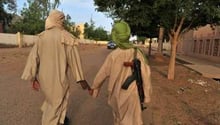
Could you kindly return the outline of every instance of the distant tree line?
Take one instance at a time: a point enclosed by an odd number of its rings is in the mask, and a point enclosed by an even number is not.
[[[49,13],[52,9],[56,9],[60,4],[60,0],[55,0],[52,2],[49,0],[29,0],[25,3],[24,4],[19,16],[16,14],[17,10],[16,0],[1,0],[0,3],[0,23],[2,23],[4,30],[4,32],[11,33],[15,33],[20,32],[24,34],[28,34],[33,35],[37,34],[41,32],[45,29],[45,21]],[[92,21],[91,24],[87,23],[85,23],[85,29],[84,33],[85,38],[89,39],[100,40],[108,40],[109,38],[107,31],[103,30],[105,29],[101,27],[96,28],[94,24],[94,21]],[[76,27],[76,26],[75,22],[72,22],[69,14],[66,14],[64,24],[65,29],[72,33],[74,36],[79,37],[80,33],[80,32]]]
[[[105,31],[103,27],[99,27],[97,28],[95,27],[95,23],[91,18],[90,23],[85,23],[84,28],[85,26],[84,32],[84,36],[86,39],[99,40],[110,40],[110,36],[106,30]]]

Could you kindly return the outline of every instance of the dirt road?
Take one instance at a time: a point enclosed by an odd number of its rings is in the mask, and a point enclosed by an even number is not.
[[[143,116],[145,125],[220,125],[220,85],[214,80],[205,78],[195,72],[188,69],[178,64],[176,66],[176,73],[175,80],[171,81],[167,80],[166,75],[168,63],[168,59],[165,57],[161,60],[158,61],[153,55],[150,59],[150,63],[152,71],[152,81],[153,89],[152,102],[146,106],[149,108],[143,112]],[[43,96],[41,92],[36,92],[31,89],[31,85],[28,81],[24,81],[20,79],[30,48],[8,48],[6,49],[0,49],[0,125],[40,125],[41,121],[41,115],[40,107],[43,101]],[[80,86],[74,83],[74,80],[71,89],[71,95],[67,115],[71,121],[70,125],[112,125],[112,121],[113,119],[110,107],[107,104],[107,97],[106,86],[102,87],[101,95],[96,99],[91,98],[86,91],[83,91]],[[107,54],[113,50],[107,50],[105,46],[96,46],[84,45],[80,47],[80,54],[82,55],[83,69],[87,80],[91,84],[96,73],[103,62]]]

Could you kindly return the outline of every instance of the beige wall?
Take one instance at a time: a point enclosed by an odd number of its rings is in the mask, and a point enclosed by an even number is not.
[[[16,45],[21,47],[22,46],[28,46],[33,45],[37,38],[37,36],[31,35],[23,35],[19,33],[15,34],[1,33],[0,34],[0,43],[3,44]]]
[[[31,35],[24,35],[22,36],[23,44],[24,45],[28,45],[26,46],[33,45],[37,39],[37,36]]]
[[[12,34],[0,33],[0,43],[3,44],[17,45],[18,45],[17,41],[17,37],[16,34]]]
[[[84,24],[78,24],[76,27],[80,32],[79,38],[82,39],[84,39]]]
[[[0,43],[3,44],[15,45],[20,47],[25,46],[29,46],[34,44],[37,39],[37,36],[33,35],[26,35],[18,34],[20,33],[14,34],[0,33]],[[82,44],[94,44],[103,45],[107,44],[107,41],[97,41],[85,39],[79,39],[79,42]]]
[[[180,53],[190,56],[198,58],[206,59],[212,61],[219,63],[220,63],[220,26],[218,26],[213,29],[209,26],[211,25],[206,25],[206,26],[199,28],[196,30],[192,30],[185,34],[183,36],[178,46],[177,52]]]
[[[182,35],[182,36],[177,46],[177,54],[182,54],[193,57],[198,58],[209,60],[215,62],[220,63],[220,26],[218,26],[213,29],[209,26],[211,25],[206,25],[206,26],[199,28],[196,30],[192,30]],[[170,44],[169,42],[165,42],[164,44],[163,42],[163,49],[170,51]],[[157,40],[152,40],[152,48],[153,48],[157,49],[158,45]]]
[[[158,39],[156,38],[151,38],[152,41],[151,46],[153,49],[157,50],[158,46]],[[163,50],[168,51],[172,50],[171,49],[171,46],[170,42],[164,41],[163,44]],[[147,38],[145,41],[145,46],[148,47],[149,47],[150,38]]]

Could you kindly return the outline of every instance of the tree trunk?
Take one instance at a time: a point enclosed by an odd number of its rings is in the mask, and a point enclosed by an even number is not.
[[[175,74],[175,66],[176,52],[177,43],[178,39],[176,38],[178,38],[178,34],[174,33],[174,35],[170,35],[171,39],[170,37],[171,43],[171,47],[170,58],[168,70],[168,79],[170,80],[174,80]]]
[[[178,26],[176,25],[177,23],[174,24],[174,28],[170,30],[172,31],[170,32],[169,36],[171,41],[171,47],[170,60],[168,70],[168,79],[170,80],[174,80],[175,70],[175,63],[176,55],[177,43],[179,39],[179,35],[180,36],[183,23],[184,23],[185,17],[182,17]]]
[[[157,52],[160,54],[162,54],[163,46],[163,38],[164,32],[164,28],[160,26],[159,31],[158,44]]]
[[[149,43],[148,56],[151,56],[151,49],[152,39],[151,37]]]

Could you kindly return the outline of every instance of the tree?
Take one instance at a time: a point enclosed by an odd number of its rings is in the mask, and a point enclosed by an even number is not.
[[[67,14],[65,17],[64,24],[64,28],[75,36],[75,37],[79,38],[80,33],[81,33],[77,28],[74,22],[71,21],[71,17]]]
[[[145,36],[146,37],[152,37],[157,36],[157,29],[154,28],[157,26],[157,22],[158,22],[156,18],[151,18],[154,17],[154,12],[152,6],[153,6],[153,2],[154,0],[129,0],[94,0],[95,5],[97,6],[96,10],[102,12],[106,13],[106,15],[110,17],[114,20],[124,20],[129,23],[130,27],[131,27],[131,31],[133,35]]]
[[[220,23],[220,1],[216,1],[206,0],[207,1],[201,0],[171,0],[156,0],[154,6],[155,10],[159,17],[160,22],[160,26],[161,25],[167,29],[171,45],[171,49],[169,66],[168,71],[168,79],[174,80],[175,71],[175,67],[176,49],[179,40],[183,34],[191,29],[194,29],[207,24],[215,25]]]
[[[109,40],[109,34],[108,36],[107,31],[105,31],[103,27],[99,27],[95,29],[94,32],[94,40]]]
[[[110,40],[110,36],[108,35],[107,31],[105,31],[103,27],[99,27],[97,28],[95,27],[95,23],[91,18],[90,23],[89,25],[89,23],[85,23],[84,27],[85,27],[84,31],[84,35],[86,39],[101,40]]]
[[[22,19],[11,25],[9,30],[7,31],[15,33],[18,31],[19,31],[26,34],[30,34],[34,35],[39,33],[43,31],[44,30],[45,20],[47,16],[48,16],[51,9],[55,9],[52,7],[56,7],[61,3],[57,0],[54,1],[56,2],[52,3],[48,0],[27,0],[27,4],[24,4],[24,6],[21,12],[21,15]]]
[[[91,19],[90,20],[90,24],[86,22],[84,25],[85,29],[84,30],[84,37],[87,39],[93,39],[95,26],[95,22]]]
[[[42,10],[41,10],[43,13],[43,17],[46,18],[48,16],[51,9],[55,9],[58,8],[59,4],[60,6],[60,0],[52,0],[55,2],[51,2],[51,0],[30,0],[36,2],[37,2],[40,4],[38,5],[42,7]]]
[[[22,19],[11,26],[11,29],[14,29],[10,32],[15,32],[19,31],[25,34],[30,34],[34,35],[39,33],[43,31],[44,29],[44,21],[46,17],[45,14],[44,8],[40,2],[36,0],[28,0],[28,5],[24,5],[26,6],[22,9],[21,14]]]
[[[95,3],[98,7],[98,11],[110,13],[109,14],[112,18],[119,17],[123,19],[128,22],[132,26],[138,26],[137,28],[133,27],[135,31],[139,34],[143,33],[144,34],[148,34],[145,30],[149,30],[149,26],[157,29],[158,25],[159,25],[165,28],[166,33],[169,37],[171,45],[171,49],[169,66],[168,71],[168,79],[174,79],[176,51],[177,44],[182,34],[191,29],[194,29],[207,24],[211,24],[213,26],[220,23],[220,1],[204,0],[151,0],[147,1],[141,0],[136,1],[126,0],[110,0],[112,1],[104,0],[95,0]],[[144,28],[144,32],[143,31]]]
[[[16,12],[16,6],[17,8],[16,1],[14,0],[1,0],[0,3],[0,23],[4,24],[3,25],[4,30],[3,28],[4,31],[7,24],[8,26],[9,24],[12,19],[12,15]]]

